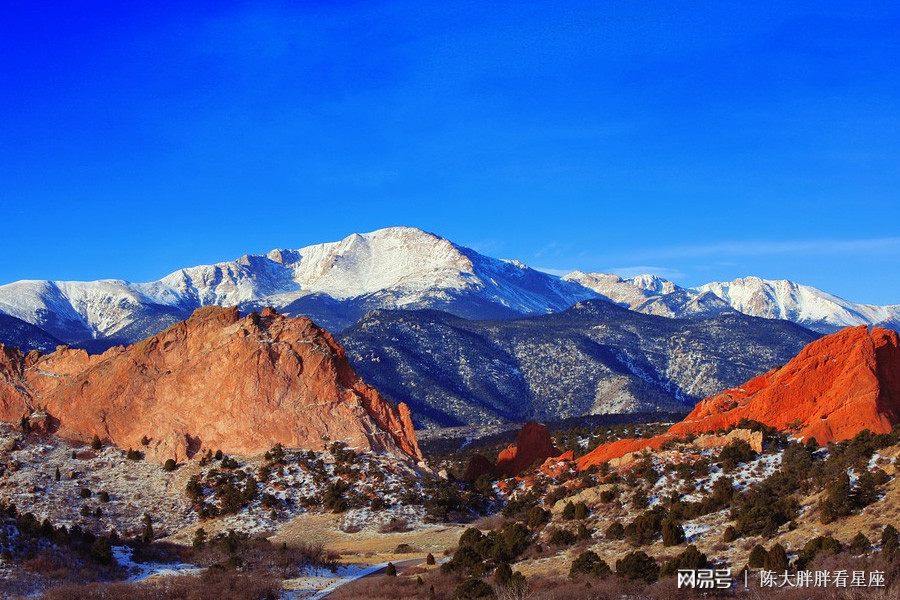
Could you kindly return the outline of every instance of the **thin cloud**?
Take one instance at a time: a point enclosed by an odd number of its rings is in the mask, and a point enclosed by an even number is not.
[[[655,275],[662,278],[670,280],[680,279],[686,277],[686,273],[678,269],[664,267],[643,265],[641,266],[616,267],[608,271],[625,279],[645,274]]]
[[[812,256],[823,256],[839,254],[861,254],[891,250],[900,250],[900,237],[852,240],[800,240],[723,242],[703,244],[665,247],[640,253],[639,256],[651,256],[655,258],[693,258],[711,256],[758,256],[788,254]]]

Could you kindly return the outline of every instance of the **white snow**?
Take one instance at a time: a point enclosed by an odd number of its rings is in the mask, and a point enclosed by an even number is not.
[[[340,241],[309,246],[296,250],[274,250],[264,255],[245,255],[237,260],[182,269],[153,282],[134,283],[118,280],[81,282],[21,281],[0,286],[0,311],[40,327],[52,320],[65,322],[64,328],[106,337],[135,321],[142,312],[155,306],[172,307],[186,312],[203,305],[232,306],[247,302],[261,302],[279,309],[306,295],[319,294],[339,300],[375,296],[383,308],[396,308],[449,299],[462,293],[505,306],[524,314],[541,313],[565,309],[581,300],[597,297],[596,293],[580,285],[528,268],[520,263],[490,258],[429,233],[409,227],[395,227],[364,234],[354,234]]]
[[[154,576],[195,575],[200,573],[203,569],[192,565],[180,563],[137,563],[132,560],[133,549],[128,546],[112,546],[112,553],[116,561],[129,572],[129,581],[140,581]]]

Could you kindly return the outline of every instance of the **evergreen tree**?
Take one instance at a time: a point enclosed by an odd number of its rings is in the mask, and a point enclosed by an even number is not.
[[[866,553],[871,549],[871,542],[861,531],[851,540],[850,549],[853,554],[858,555]]]
[[[205,545],[207,540],[207,534],[202,527],[196,530],[193,539],[192,544],[194,549],[198,550],[202,549]]]
[[[754,568],[761,568],[765,565],[766,552],[765,548],[760,544],[756,544],[752,549],[749,556],[748,563],[749,567]]]
[[[149,514],[145,513],[142,519],[142,534],[141,539],[143,543],[151,543],[154,538],[154,533],[151,518]]]
[[[789,565],[785,548],[779,544],[775,544],[767,553],[763,566],[765,570],[777,573],[782,573],[787,571]]]
[[[672,546],[680,544],[685,541],[685,534],[682,526],[670,519],[665,519],[661,525],[663,546]]]
[[[882,551],[886,556],[894,556],[900,549],[900,534],[896,528],[890,524],[884,527],[881,539]]]
[[[577,520],[583,520],[587,518],[589,513],[587,506],[584,502],[579,502],[575,505],[575,509],[574,518]]]

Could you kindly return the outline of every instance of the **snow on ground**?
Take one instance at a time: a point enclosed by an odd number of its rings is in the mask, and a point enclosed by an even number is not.
[[[353,564],[341,565],[335,573],[311,574],[292,579],[285,580],[281,596],[282,600],[318,600],[327,596],[337,588],[376,572],[386,567],[390,563],[385,562],[373,565],[357,565]]]
[[[137,563],[132,560],[133,549],[128,546],[112,546],[112,553],[115,559],[129,574],[128,581],[141,581],[150,577],[157,576],[196,575],[204,570],[191,564],[177,563]]]
[[[110,447],[95,451],[86,446],[74,445],[54,437],[24,439],[7,424],[0,424],[0,448],[5,448],[13,440],[19,440],[15,451],[0,451],[0,497],[14,503],[21,512],[32,512],[40,522],[48,518],[54,526],[78,526],[95,533],[104,534],[115,528],[123,536],[140,532],[142,515],[146,512],[152,515],[154,528],[158,535],[174,531],[195,522],[197,518],[184,493],[183,487],[173,483],[177,478],[177,473],[167,473],[158,465],[143,461],[126,460],[124,450]],[[100,491],[109,494],[109,502],[101,502]],[[60,470],[60,481],[55,481],[56,468]],[[85,499],[81,490],[88,490],[91,495]],[[71,458],[74,450],[80,458]],[[95,516],[98,508],[101,516]]]
[[[685,536],[687,543],[692,543],[696,541],[696,539],[712,529],[713,528],[709,525],[698,523],[687,523],[682,526],[684,531]]]

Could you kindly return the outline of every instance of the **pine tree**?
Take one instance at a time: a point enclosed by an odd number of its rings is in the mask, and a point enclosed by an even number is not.
[[[386,569],[386,575],[389,577],[396,577],[397,575],[397,570],[395,566],[392,562],[389,562]]]
[[[59,467],[57,466],[55,469],[55,473],[54,478],[55,476],[55,481],[59,482],[61,479],[61,475]]]

